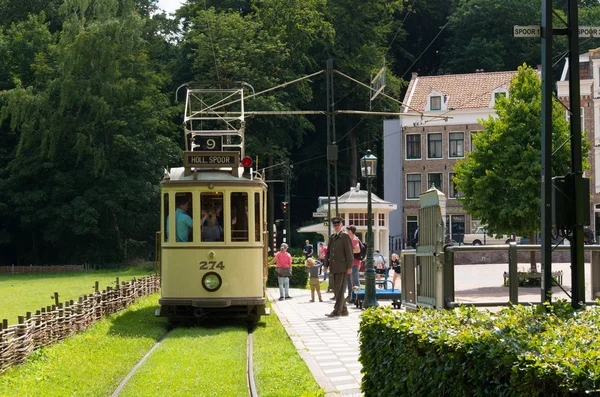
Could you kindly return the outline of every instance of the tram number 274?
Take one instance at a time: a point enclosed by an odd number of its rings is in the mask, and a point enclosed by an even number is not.
[[[222,260],[218,262],[216,261],[202,261],[198,264],[200,264],[200,270],[208,270],[219,269],[223,270],[225,268]]]

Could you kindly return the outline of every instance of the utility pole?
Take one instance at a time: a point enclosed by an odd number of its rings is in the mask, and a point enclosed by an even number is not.
[[[333,168],[334,178],[335,212],[334,216],[337,216],[338,212],[338,200],[337,171],[338,149],[336,140],[335,125],[334,87],[333,82],[333,59],[328,59],[326,65],[326,83],[327,123],[327,163],[328,207],[328,236],[331,235],[331,200],[332,196],[331,191],[332,184],[331,177],[331,168]]]
[[[287,243],[291,245],[291,234],[290,211],[290,191],[291,169],[291,165],[289,164],[289,160],[285,160],[284,179],[284,187],[285,191],[284,198],[284,207],[285,227],[287,231]]]

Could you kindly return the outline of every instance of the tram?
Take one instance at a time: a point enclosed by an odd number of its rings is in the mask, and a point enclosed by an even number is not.
[[[267,186],[261,175],[251,169],[252,159],[244,156],[244,139],[243,86],[234,88],[195,83],[186,83],[187,96],[184,121],[186,150],[184,154],[184,166],[167,169],[161,184],[161,218],[159,268],[161,283],[160,307],[156,314],[173,322],[189,318],[203,319],[216,318],[244,318],[248,321],[258,321],[261,315],[266,314],[265,289],[267,255],[266,216],[266,196]],[[238,106],[238,111],[222,111],[220,105],[229,101]]]

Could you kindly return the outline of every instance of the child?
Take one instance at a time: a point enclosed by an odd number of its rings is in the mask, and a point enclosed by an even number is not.
[[[305,262],[305,265],[309,271],[310,277],[311,298],[310,302],[314,302],[315,294],[315,290],[317,291],[319,302],[323,302],[321,294],[319,276],[319,270],[322,264],[316,264],[314,259],[309,257]]]

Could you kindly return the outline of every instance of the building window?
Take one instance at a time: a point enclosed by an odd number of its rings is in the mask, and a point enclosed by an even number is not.
[[[418,199],[421,192],[421,174],[406,174],[407,182],[407,199]]]
[[[442,98],[441,96],[431,96],[430,99],[430,110],[433,111],[437,110],[441,110]]]
[[[416,216],[407,216],[406,234],[406,238],[407,244],[414,247],[416,242],[416,240],[414,236],[416,231],[418,227],[418,217]]]
[[[449,173],[449,198],[457,198],[462,197],[462,195],[456,188],[456,186],[453,180],[453,179],[455,175],[454,173]]]
[[[501,97],[506,97],[506,92],[495,92],[494,95],[494,99],[496,100]]]
[[[366,213],[349,213],[349,225],[360,226],[367,226],[368,224],[368,214]],[[372,221],[372,225],[374,225],[373,219]]]
[[[478,132],[472,132],[470,135],[470,152],[473,152],[474,150],[474,141],[476,138]]]
[[[442,173],[429,173],[428,176],[428,183],[427,187],[428,189],[435,186],[438,190],[442,191]]]
[[[449,157],[464,157],[464,132],[453,132],[449,134]]]
[[[378,214],[378,225],[381,226],[385,226],[385,214]]]
[[[428,158],[432,159],[433,158],[442,158],[442,133],[433,133],[428,135]]]
[[[406,159],[421,159],[421,134],[408,134],[406,137]]]

